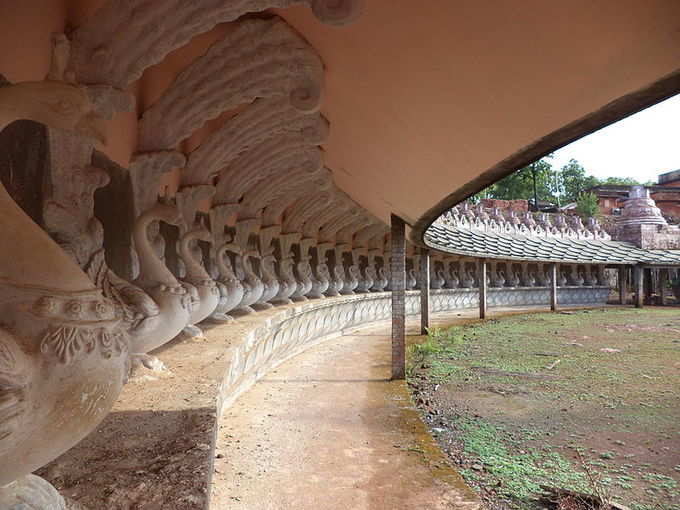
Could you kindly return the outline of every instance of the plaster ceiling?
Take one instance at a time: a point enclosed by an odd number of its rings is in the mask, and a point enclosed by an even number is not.
[[[680,67],[680,1],[599,1],[546,2],[542,0],[507,1],[395,0],[366,0],[363,15],[354,23],[339,29],[318,23],[306,8],[291,8],[278,12],[308,39],[321,56],[327,68],[327,84],[323,112],[331,123],[331,136],[324,145],[327,166],[333,170],[337,184],[375,215],[387,222],[392,211],[423,232],[423,222],[447,204],[447,196],[489,171],[497,178],[517,168],[499,164],[545,137],[568,126],[577,127],[532,148],[534,158],[680,90],[677,73],[651,94],[643,92],[660,79],[677,72]],[[644,91],[605,114],[609,103],[639,91]],[[481,188],[480,180],[465,189],[468,193]]]

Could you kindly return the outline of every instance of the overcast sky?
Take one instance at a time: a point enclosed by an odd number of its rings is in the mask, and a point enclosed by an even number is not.
[[[583,166],[588,174],[603,178],[611,176],[632,177],[641,182],[652,181],[656,182],[658,174],[680,169],[680,94],[589,135],[555,152],[551,163],[554,168],[560,168],[572,158],[578,160]]]

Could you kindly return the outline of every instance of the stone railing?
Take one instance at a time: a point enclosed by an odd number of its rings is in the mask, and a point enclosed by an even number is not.
[[[322,301],[314,301],[295,306],[288,306],[245,334],[242,340],[231,347],[227,352],[226,358],[228,362],[220,388],[218,408],[219,413],[233,403],[235,399],[261,377],[278,364],[319,342],[342,333],[348,328],[391,319],[391,293],[384,292],[333,298]],[[549,288],[543,287],[516,287],[512,288],[489,288],[488,293],[488,307],[513,307],[543,305],[550,306]],[[431,291],[431,311],[435,313],[474,308],[479,305],[479,289],[444,289]],[[558,292],[558,303],[564,305],[600,306],[605,304],[610,291],[609,287],[596,286],[592,287],[559,287]],[[420,291],[408,291],[406,297],[406,315],[420,314]]]
[[[310,347],[355,328],[389,321],[391,314],[391,293],[356,294],[286,305],[241,317],[235,322],[208,329],[199,349],[194,341],[176,342],[157,353],[167,363],[172,375],[171,384],[164,384],[162,380],[151,383],[136,381],[134,393],[123,393],[110,416],[98,428],[98,433],[89,436],[39,473],[50,482],[61,487],[66,496],[77,497],[78,502],[90,508],[101,508],[100,495],[114,492],[121,505],[144,507],[152,502],[160,508],[180,500],[187,510],[204,510],[209,508],[217,434],[227,421],[221,421],[237,398],[281,363]],[[539,287],[525,288],[489,288],[489,304],[493,307],[529,306],[536,305],[549,307],[548,289]],[[478,289],[445,289],[431,291],[431,307],[434,314],[474,308],[478,303]],[[597,306],[605,304],[608,287],[561,287],[558,296],[562,304]],[[122,470],[112,479],[109,472],[111,464],[139,466],[140,470],[158,469],[158,465],[166,466],[163,475],[144,478],[144,490],[139,490],[139,478],[131,470]],[[120,429],[128,426],[141,430],[154,430],[153,434],[139,434],[135,439],[135,448],[120,448],[115,441]],[[420,291],[407,291],[406,296],[406,314],[412,317],[420,312]],[[169,408],[191,426],[181,430],[182,440],[178,440],[176,427],[167,425],[163,417],[168,415]],[[60,473],[70,473],[67,484],[59,479]],[[81,484],[88,484],[89,490],[82,493]],[[87,470],[78,469],[85,462],[89,466]],[[159,443],[164,445],[162,452],[157,450]]]
[[[488,288],[487,307],[515,307],[544,305],[548,306],[550,302],[549,287],[516,287],[512,288]],[[469,289],[455,289],[431,290],[431,304],[432,312],[441,312],[459,309],[474,308],[479,306],[479,291],[476,287]],[[605,305],[611,289],[605,286],[582,287],[558,287],[558,303],[562,305],[577,306],[575,305],[594,306]]]

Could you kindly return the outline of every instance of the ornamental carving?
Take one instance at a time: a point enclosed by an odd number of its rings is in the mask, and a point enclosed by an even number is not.
[[[354,21],[361,13],[363,0],[290,0],[203,0],[199,2],[188,2],[180,0],[107,0],[73,35],[73,50],[68,70],[81,82],[111,84],[121,89],[140,78],[145,69],[161,61],[170,52],[185,45],[198,34],[209,31],[217,24],[235,20],[248,13],[259,12],[272,8],[284,8],[299,3],[309,4],[317,18],[322,22],[334,25],[342,25]]]
[[[140,135],[139,150],[143,152],[173,148],[208,120],[216,118],[223,112],[251,102],[258,98],[285,95],[293,107],[303,112],[315,112],[320,106],[323,84],[323,64],[314,50],[282,19],[275,17],[269,19],[245,19],[238,22],[237,27],[209,49],[207,53],[197,59],[179,74],[173,83],[155,103],[144,114],[140,122]]]
[[[220,170],[228,165],[243,153],[271,138],[288,135],[296,135],[307,141],[309,145],[319,145],[328,138],[329,128],[328,121],[319,113],[308,114],[295,109],[287,98],[280,96],[265,98],[259,98],[233,117],[227,120],[219,129],[214,132],[195,150],[189,155],[186,167],[181,176],[183,185],[192,185],[208,183],[210,179],[218,175]]]
[[[584,225],[579,217],[575,216],[568,217],[563,214],[541,213],[534,215],[528,211],[519,217],[514,210],[505,211],[495,208],[486,208],[479,204],[473,207],[469,203],[465,202],[452,208],[438,219],[438,223],[452,227],[498,233],[523,235],[527,236],[552,237],[575,239],[587,239],[610,240],[611,236],[601,227],[595,218],[590,218],[587,225]]]

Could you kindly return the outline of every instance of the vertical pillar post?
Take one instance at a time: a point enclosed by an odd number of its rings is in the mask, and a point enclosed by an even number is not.
[[[549,268],[550,274],[550,307],[553,312],[557,311],[557,263],[551,263]]]
[[[664,268],[659,270],[659,290],[658,288],[659,296],[659,304],[663,306],[667,304],[666,297],[666,286],[669,279],[669,269]]]
[[[392,213],[391,218],[391,290],[392,322],[392,379],[405,379],[405,294],[406,264],[405,251],[406,247],[405,236],[405,222],[399,217]]]
[[[421,276],[420,303],[421,305],[421,334],[426,334],[430,326],[430,255],[429,250],[425,248],[420,248],[421,255],[420,259],[421,267],[420,266]]]
[[[642,265],[635,265],[634,268],[635,302],[635,308],[642,308],[644,304],[644,271]]]
[[[654,292],[654,271],[650,268],[644,268],[643,271],[644,293],[644,301],[651,304],[651,298]]]
[[[487,263],[485,259],[481,259],[479,262],[478,281],[479,279],[479,315],[480,319],[485,319],[487,310]]]
[[[618,275],[619,297],[619,301],[621,305],[626,305],[627,301],[627,266],[623,265],[618,266]]]

